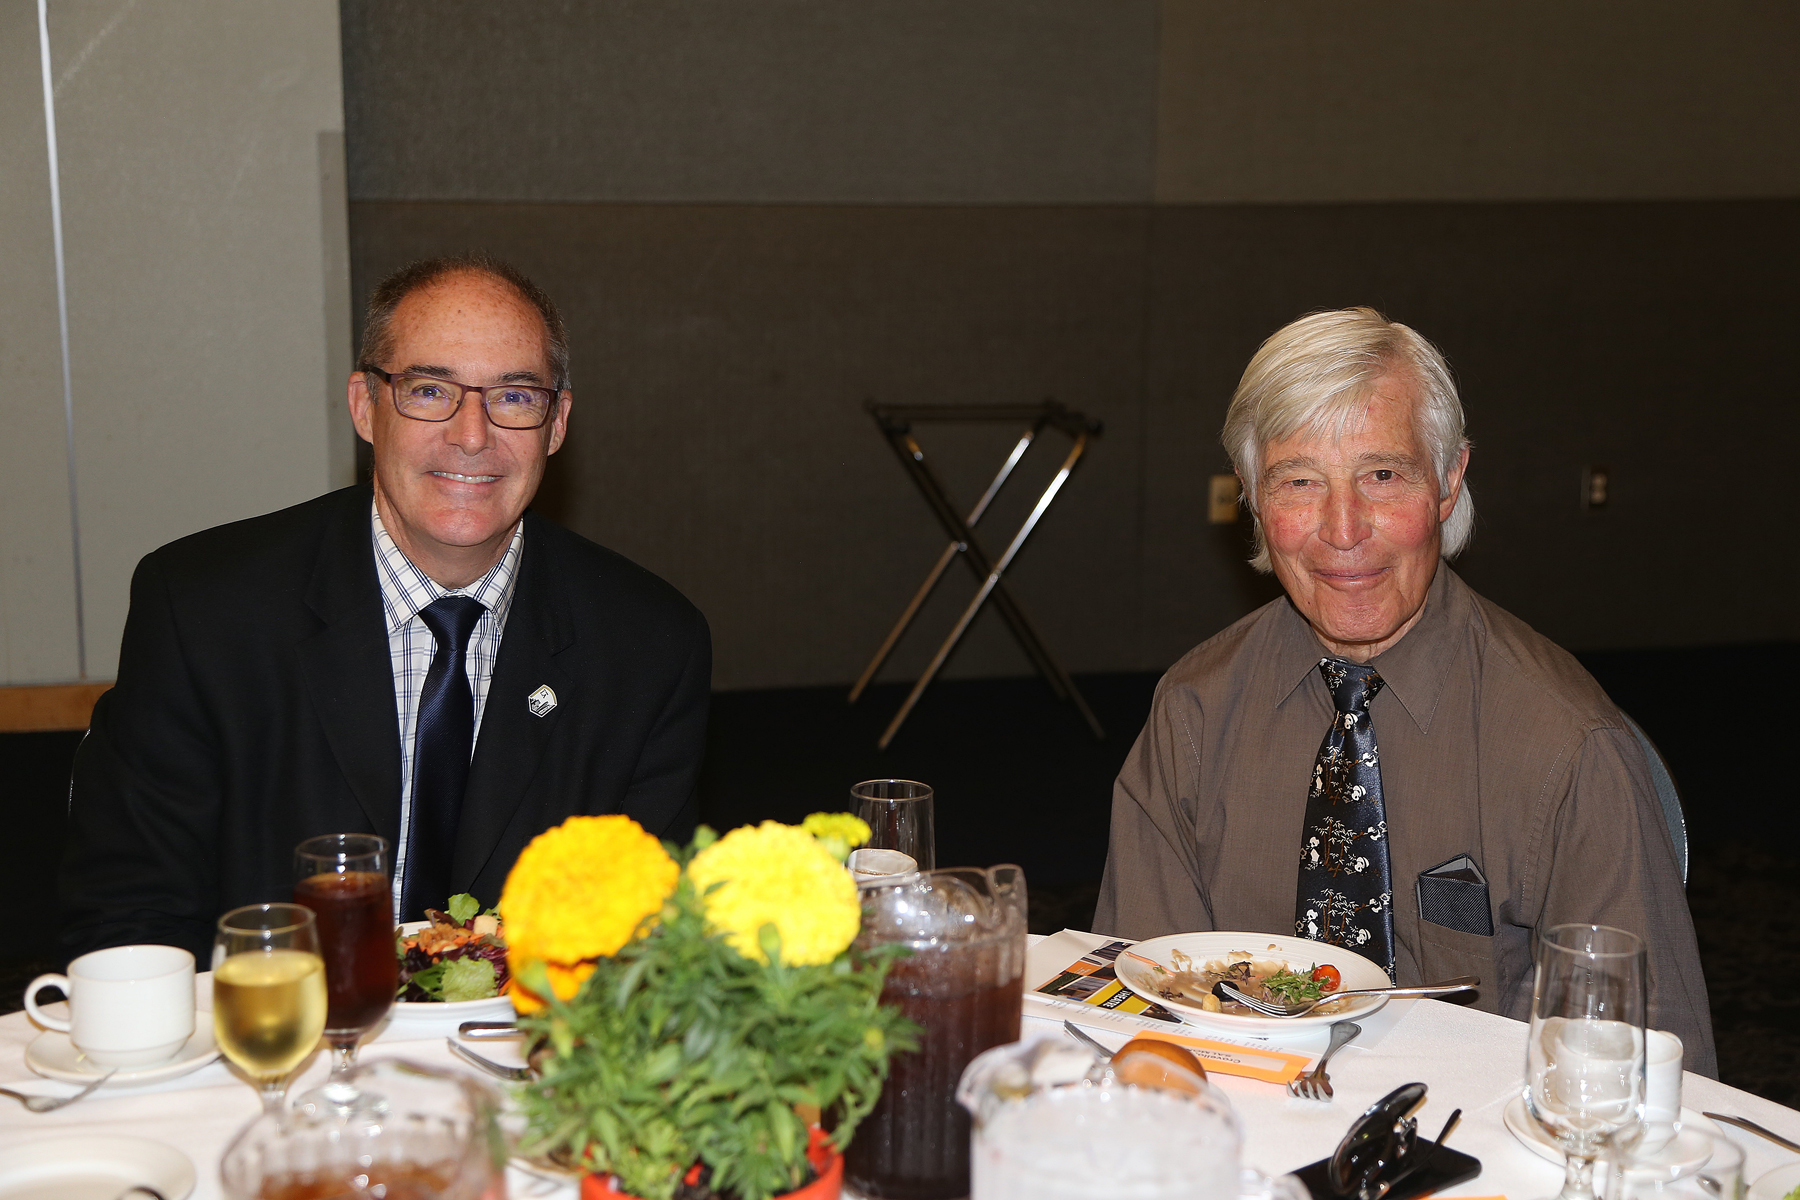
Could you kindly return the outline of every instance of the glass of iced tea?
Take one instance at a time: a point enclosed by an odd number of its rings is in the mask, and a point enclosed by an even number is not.
[[[265,1115],[280,1115],[288,1076],[306,1060],[318,1043],[326,1021],[326,983],[313,912],[299,904],[275,903],[245,906],[226,913],[218,921],[213,960],[213,1018],[216,1039],[225,1056],[251,1076],[263,1100]]]
[[[221,1183],[228,1200],[365,1200],[382,1195],[388,1200],[501,1200],[508,1143],[497,1122],[502,1098],[479,1080],[400,1060],[385,1060],[354,1067],[350,1081],[361,1090],[386,1096],[387,1111],[381,1114],[324,1107],[303,1108],[282,1119],[265,1115],[248,1124],[228,1146],[220,1162]]]
[[[327,1104],[340,1109],[374,1103],[349,1081],[360,1039],[383,1020],[394,1002],[398,981],[388,843],[379,836],[364,834],[330,834],[309,839],[296,846],[294,900],[316,913],[321,954],[324,961],[328,1004],[325,1034],[335,1056],[330,1080],[301,1099],[303,1104]]]

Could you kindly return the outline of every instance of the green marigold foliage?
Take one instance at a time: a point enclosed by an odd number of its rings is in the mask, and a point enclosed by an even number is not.
[[[576,997],[519,1023],[551,1047],[538,1080],[520,1091],[529,1126],[524,1150],[579,1161],[592,1171],[616,1173],[624,1190],[647,1200],[669,1200],[681,1176],[697,1161],[711,1167],[711,1188],[750,1200],[764,1200],[803,1185],[810,1169],[805,1157],[808,1133],[795,1105],[837,1115],[832,1140],[840,1152],[879,1097],[891,1054],[916,1048],[916,1025],[877,1003],[892,955],[887,949],[866,955],[853,949],[827,965],[783,966],[773,924],[761,930],[769,966],[745,958],[706,928],[700,900],[685,872],[655,929],[599,963]]]

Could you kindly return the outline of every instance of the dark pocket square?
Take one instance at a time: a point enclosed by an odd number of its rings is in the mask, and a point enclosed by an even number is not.
[[[1482,936],[1492,936],[1493,930],[1487,881],[1472,858],[1465,853],[1421,872],[1416,881],[1418,909],[1423,920],[1461,932]]]

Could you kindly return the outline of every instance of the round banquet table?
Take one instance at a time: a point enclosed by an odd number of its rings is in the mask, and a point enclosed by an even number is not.
[[[1423,1136],[1434,1136],[1453,1107],[1465,1112],[1448,1144],[1481,1160],[1483,1173],[1446,1195],[1536,1200],[1556,1194],[1561,1170],[1527,1151],[1503,1126],[1502,1109],[1519,1091],[1526,1027],[1519,1022],[1437,1001],[1416,1002],[1373,1048],[1347,1047],[1330,1065],[1336,1100],[1328,1104],[1293,1099],[1278,1085],[1214,1074],[1242,1118],[1245,1134],[1244,1163],[1270,1173],[1287,1172],[1328,1154],[1361,1109],[1400,1084],[1423,1080],[1431,1091],[1419,1121]],[[105,1087],[78,1103],[47,1114],[35,1114],[0,1096],[0,1150],[57,1134],[116,1133],[149,1138],[180,1149],[193,1161],[198,1178],[194,1200],[218,1200],[218,1160],[233,1134],[260,1111],[254,1088],[220,1060],[185,1076],[144,1088]],[[1744,1116],[1800,1142],[1800,1112],[1690,1073],[1684,1077],[1683,1106]],[[37,1077],[24,1063],[25,1048],[40,1032],[23,1011],[0,1017],[0,1085],[46,1095],[71,1095],[75,1087]],[[391,1026],[362,1049],[363,1060],[398,1056],[430,1065],[462,1069],[440,1035],[419,1039],[417,1027]],[[1799,1158],[1752,1134],[1728,1128],[1725,1133],[1746,1150],[1746,1182]],[[574,1186],[511,1168],[510,1196],[573,1200]],[[476,1043],[475,1049],[496,1061],[517,1064],[515,1042]],[[295,1095],[325,1078],[327,1056],[319,1054],[290,1092]],[[1056,1022],[1027,1014],[1025,1034],[1059,1029]],[[210,1010],[210,975],[197,979],[198,1006]],[[1093,1035],[1107,1045],[1123,1044],[1123,1035],[1095,1029]]]

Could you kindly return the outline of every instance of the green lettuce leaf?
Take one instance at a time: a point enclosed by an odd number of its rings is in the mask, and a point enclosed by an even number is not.
[[[444,968],[443,979],[443,998],[447,1003],[488,998],[497,996],[496,972],[492,963],[482,959],[461,958],[446,960],[441,964]]]
[[[442,1000],[442,983],[445,966],[445,961],[439,961],[415,973],[411,978],[411,983],[415,984],[434,1000]]]
[[[471,894],[464,893],[450,897],[444,911],[453,919],[459,922],[468,921],[481,912],[480,902]]]

